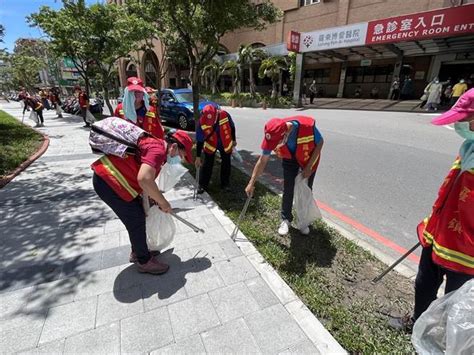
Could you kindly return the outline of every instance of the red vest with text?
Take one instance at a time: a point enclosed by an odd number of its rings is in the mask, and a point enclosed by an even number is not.
[[[297,138],[297,148],[294,156],[301,168],[305,168],[309,160],[316,145],[314,141],[314,131],[315,121],[311,117],[301,116],[285,119],[285,122],[297,121],[299,124]],[[283,159],[294,159],[286,144],[275,150],[276,154]],[[312,172],[316,171],[320,160],[319,156],[312,167]]]
[[[159,116],[156,113],[155,106],[150,106],[149,110],[146,112],[145,116],[138,116],[136,124],[138,126],[157,138],[164,139],[164,130],[161,124]],[[122,103],[119,103],[114,112],[114,116],[119,117],[125,119],[125,117]]]
[[[206,115],[202,114],[199,121],[203,132],[206,139],[204,143],[204,149],[205,153],[212,154],[217,150],[218,140],[217,133],[214,131],[213,126],[215,122],[212,117],[207,117],[210,115]],[[219,116],[218,120],[220,138],[225,152],[228,153],[232,152],[232,144],[233,144],[231,127],[228,114],[224,111],[219,111]]]
[[[433,262],[447,269],[469,275],[474,275],[474,168],[461,172],[459,157],[455,162],[439,190],[438,198],[433,206],[431,216],[427,218],[418,225],[418,236],[423,247],[432,246],[432,258]]]
[[[139,164],[134,155],[128,155],[124,158],[110,155],[105,155],[93,163],[91,167],[97,175],[101,177],[123,200],[129,202],[136,198],[142,191],[141,187],[139,186],[137,178],[140,165]]]

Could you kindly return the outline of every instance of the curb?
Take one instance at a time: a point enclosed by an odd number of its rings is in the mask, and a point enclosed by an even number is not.
[[[34,153],[25,161],[18,166],[11,174],[5,176],[0,179],[0,189],[7,185],[11,181],[18,175],[23,171],[36,160],[43,155],[46,151],[49,145],[50,140],[48,136],[37,130],[35,130],[29,126],[22,123],[25,126],[35,131],[43,136],[43,142],[40,148]]]

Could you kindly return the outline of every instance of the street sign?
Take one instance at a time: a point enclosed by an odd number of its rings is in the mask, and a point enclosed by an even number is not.
[[[363,59],[362,61],[361,59],[360,66],[371,66],[372,62],[372,60],[370,59]]]

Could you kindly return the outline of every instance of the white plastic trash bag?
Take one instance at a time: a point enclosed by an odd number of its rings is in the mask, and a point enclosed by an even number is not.
[[[179,181],[182,176],[188,171],[182,164],[171,164],[165,163],[163,167],[162,167],[158,176],[158,180],[157,184],[160,191],[166,192],[173,188]]]
[[[474,353],[474,279],[472,279],[457,290],[449,293],[433,302],[425,312],[415,322],[411,339],[417,353],[422,354],[470,355]]]
[[[322,218],[321,213],[315,201],[311,190],[308,185],[308,179],[303,179],[302,174],[298,174],[295,180],[294,197],[294,206],[296,214],[296,227],[299,229],[305,228],[313,222],[318,219]]]
[[[169,214],[162,212],[157,206],[153,206],[149,209],[146,220],[147,243],[149,250],[154,251],[161,251],[170,245],[174,238],[176,231],[176,226],[172,216]]]
[[[38,124],[39,120],[38,115],[34,110],[31,110],[29,117],[29,119],[33,121],[34,122],[36,123],[34,124]]]

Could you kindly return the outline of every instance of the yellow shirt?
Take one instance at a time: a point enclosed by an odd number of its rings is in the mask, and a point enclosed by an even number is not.
[[[458,83],[454,85],[452,92],[452,96],[455,97],[460,97],[463,93],[467,91],[467,87],[468,88],[466,83]]]

